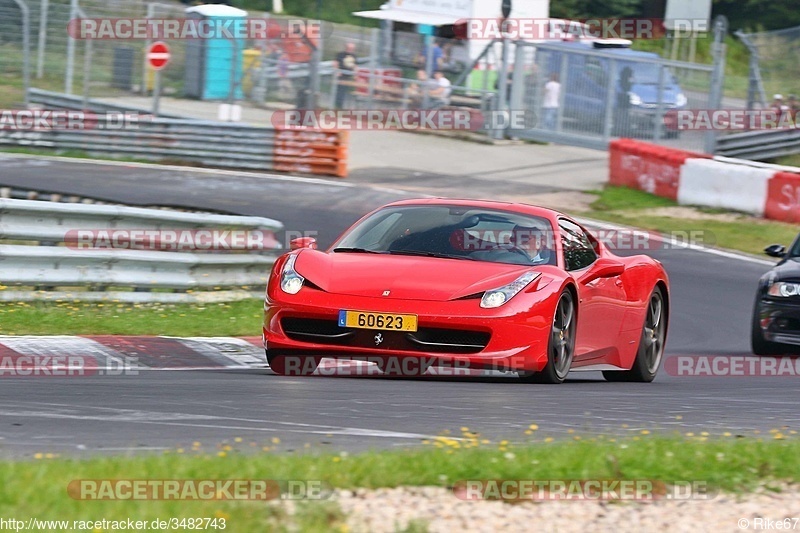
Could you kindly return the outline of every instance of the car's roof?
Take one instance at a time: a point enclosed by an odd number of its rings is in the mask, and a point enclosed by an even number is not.
[[[391,203],[386,206],[439,205],[451,205],[504,210],[551,219],[561,216],[569,218],[564,214],[560,212],[549,208],[522,203],[508,202],[489,200],[466,199],[442,197],[435,197],[433,198],[423,198],[403,200]]]
[[[576,49],[589,50],[595,50],[599,52],[608,53],[623,56],[647,58],[661,58],[658,54],[654,52],[635,50],[626,47],[622,48],[614,48],[610,47],[606,48],[595,48],[591,43],[585,42],[558,42],[556,43],[548,43],[547,47],[558,48],[565,50],[572,50]]]

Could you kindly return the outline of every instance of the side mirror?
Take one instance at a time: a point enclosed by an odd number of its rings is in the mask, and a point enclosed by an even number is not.
[[[784,246],[779,244],[773,244],[764,249],[764,253],[769,256],[779,258],[783,258],[786,254],[786,250]]]
[[[614,259],[600,258],[589,269],[580,280],[581,283],[586,284],[600,278],[609,278],[621,275],[624,271],[625,268],[623,263]]]
[[[301,237],[290,240],[290,249],[295,250],[304,248],[317,249],[317,242],[315,238],[311,237]]]

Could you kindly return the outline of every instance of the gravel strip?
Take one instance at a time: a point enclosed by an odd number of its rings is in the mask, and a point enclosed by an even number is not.
[[[764,490],[745,495],[721,494],[710,500],[641,502],[567,501],[528,502],[516,504],[493,501],[463,501],[455,497],[451,491],[437,487],[410,487],[392,489],[336,491],[335,499],[348,518],[348,526],[351,532],[391,533],[404,530],[413,519],[425,524],[430,532],[474,531],[483,532],[536,530],[561,533],[578,532],[662,531],[715,532],[776,530],[775,521],[800,516],[800,491],[797,487],[785,489],[778,493]],[[800,531],[800,521],[793,524],[790,520],[779,529]],[[765,522],[759,528],[757,518],[773,520],[771,529]],[[739,519],[748,519],[747,527],[739,527]]]

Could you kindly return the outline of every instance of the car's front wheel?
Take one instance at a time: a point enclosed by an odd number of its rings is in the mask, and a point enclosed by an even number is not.
[[[754,306],[751,324],[751,344],[752,352],[756,355],[765,356],[774,355],[778,355],[784,352],[781,344],[776,343],[766,340],[763,334],[760,322],[759,299],[757,296]]]
[[[657,374],[663,354],[667,328],[667,321],[665,301],[661,288],[656,287],[651,294],[648,305],[637,354],[631,369],[626,371],[603,371],[603,376],[607,381],[616,382],[652,382]]]
[[[574,297],[569,290],[565,290],[560,296],[553,317],[548,345],[548,358],[546,366],[540,372],[520,374],[520,379],[526,382],[533,383],[560,384],[565,380],[571,366],[574,354],[576,326],[576,313]]]
[[[302,376],[311,375],[317,368],[320,362],[321,358],[308,356],[302,356],[275,354],[269,350],[265,350],[268,364],[272,371],[279,375]]]

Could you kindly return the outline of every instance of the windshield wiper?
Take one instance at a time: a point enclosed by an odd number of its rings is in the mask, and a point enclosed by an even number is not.
[[[419,256],[439,258],[457,259],[461,259],[475,261],[476,259],[467,256],[463,256],[444,254],[433,252],[429,252],[410,250],[396,250],[387,252],[390,254],[397,255],[404,255]]]
[[[370,253],[375,254],[386,253],[379,251],[371,250],[363,248],[355,247],[339,247],[334,249],[331,251],[338,253]]]

